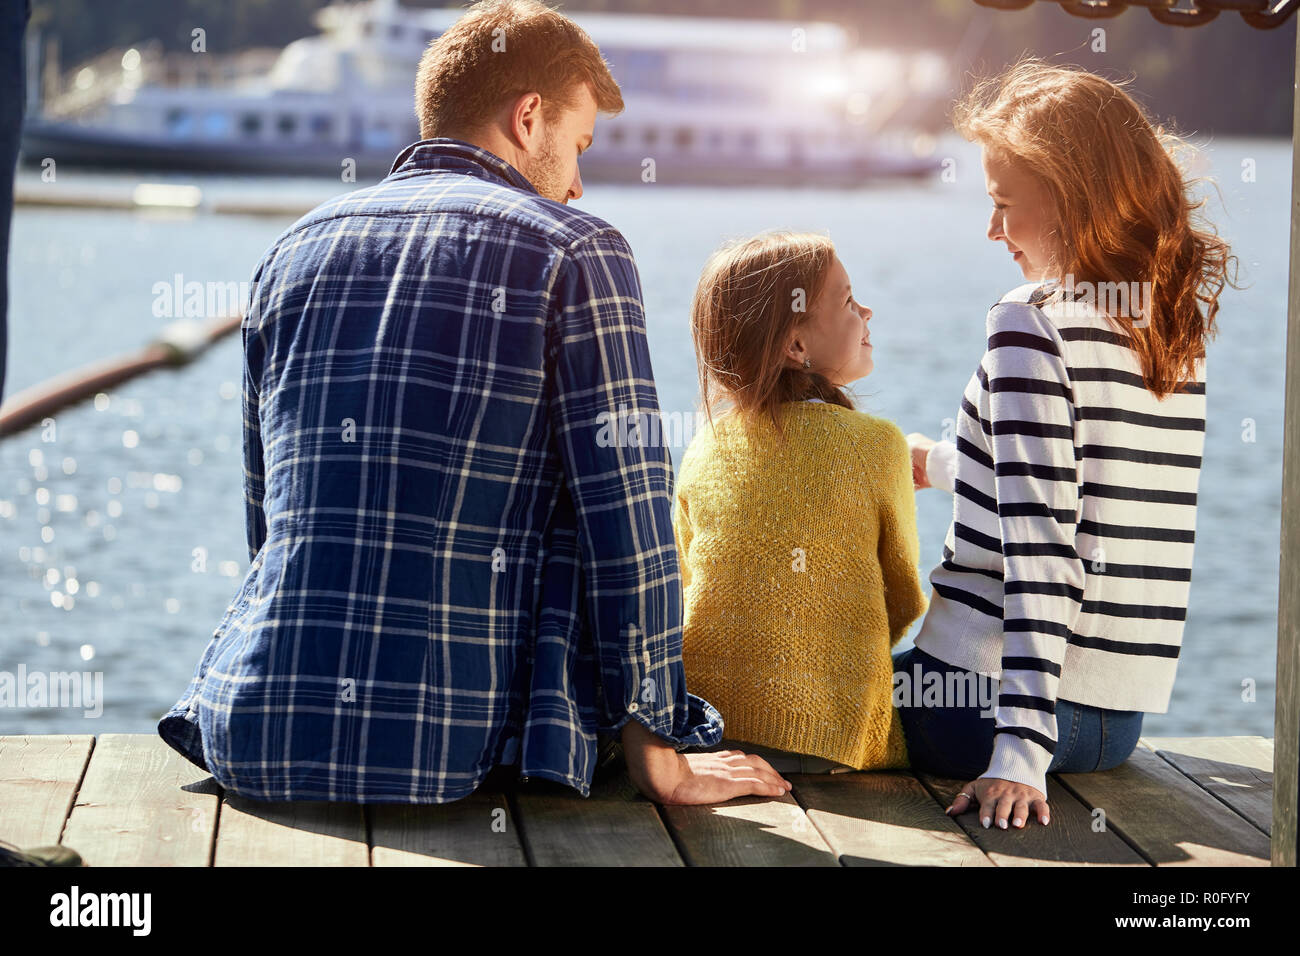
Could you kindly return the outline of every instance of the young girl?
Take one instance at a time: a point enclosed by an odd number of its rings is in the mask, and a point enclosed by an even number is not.
[[[688,685],[718,708],[727,723],[724,747],[738,746],[764,756],[777,772],[810,772],[907,766],[903,734],[892,700],[892,648],[925,607],[918,574],[919,551],[910,460],[905,438],[893,423],[856,411],[842,387],[873,370],[868,308],[858,305],[830,239],[818,235],[775,232],[730,245],[715,253],[704,269],[693,303],[692,324],[703,404],[711,423],[697,434],[683,457],[677,478],[674,520],[685,593],[683,659]]]
[[[1152,125],[1136,102],[1115,84],[1089,73],[1030,60],[977,87],[956,109],[956,128],[982,147],[986,187],[994,205],[987,238],[1004,244],[1028,282],[1008,294],[987,313],[988,346],[960,401],[955,444],[914,437],[918,480],[954,490],[954,515],[916,647],[899,656],[898,668],[958,684],[975,673],[1001,679],[995,715],[967,701],[901,709],[913,766],[969,780],[949,809],[958,814],[978,804],[983,826],[1047,822],[1046,773],[1105,770],[1127,760],[1140,736],[1143,713],[1167,710],[1186,617],[1205,422],[1205,340],[1211,336],[1229,261],[1228,246],[1193,223],[1188,187],[1169,151],[1178,141]]]

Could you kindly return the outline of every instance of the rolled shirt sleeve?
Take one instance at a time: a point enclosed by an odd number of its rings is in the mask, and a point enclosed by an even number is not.
[[[553,325],[548,368],[552,378],[551,412],[565,476],[576,511],[586,591],[585,602],[598,662],[603,709],[599,730],[614,734],[631,719],[678,748],[715,745],[722,737],[722,718],[709,703],[687,692],[681,656],[682,591],[672,518],[673,480],[671,461],[660,437],[659,406],[647,344],[639,278],[629,246],[612,227],[574,244],[559,263],[553,287]]]

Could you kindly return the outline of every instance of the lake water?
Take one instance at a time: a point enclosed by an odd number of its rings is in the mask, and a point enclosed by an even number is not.
[[[104,710],[92,721],[74,709],[0,709],[0,734],[152,732],[158,716],[177,698],[247,567],[241,492],[240,343],[233,335],[188,368],[153,373],[115,389],[107,399],[59,412],[53,436],[34,428],[0,441],[0,670],[103,672]],[[976,149],[947,140],[941,149],[955,160],[955,180],[880,184],[855,190],[752,188],[729,191],[650,184],[635,187],[589,184],[580,205],[622,229],[637,256],[644,291],[652,359],[664,412],[693,413],[698,390],[687,316],[691,295],[705,258],[721,241],[779,226],[820,231],[833,237],[861,302],[871,307],[875,371],[855,387],[861,409],[895,420],[903,430],[940,435],[982,353],[986,309],[1022,278],[1002,246],[984,238],[989,209]],[[1224,294],[1219,337],[1209,346],[1207,430],[1190,609],[1170,713],[1147,716],[1146,733],[1272,736],[1274,692],[1291,145],[1282,141],[1225,140],[1205,144],[1198,170],[1218,180],[1208,212],[1240,258],[1245,289]],[[257,260],[293,217],[183,215],[19,206],[12,226],[9,394],[72,368],[140,347],[169,319],[154,315],[158,283],[247,281]],[[337,183],[184,177],[210,194],[301,196],[308,205],[351,186]],[[917,495],[924,573],[939,560],[952,499],[932,489]],[[55,190],[118,187],[139,178],[60,169],[56,184],[23,170],[19,181]]]

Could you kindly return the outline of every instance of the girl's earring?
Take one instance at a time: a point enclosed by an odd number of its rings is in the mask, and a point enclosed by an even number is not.
[[[803,362],[805,369],[811,368],[811,360],[806,358]]]

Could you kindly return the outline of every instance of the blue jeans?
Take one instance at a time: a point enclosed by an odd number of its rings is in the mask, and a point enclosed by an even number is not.
[[[942,706],[918,706],[906,693],[899,709],[910,761],[914,769],[971,781],[985,772],[992,757],[995,717],[980,714],[985,709],[978,699],[963,701],[960,707],[943,700]],[[1048,772],[1076,773],[1110,769],[1124,762],[1134,751],[1141,733],[1143,712],[1104,709],[1057,699],[1056,708],[1058,741]],[[908,674],[908,687],[915,679],[917,664],[922,676],[934,672],[946,680],[949,674],[970,680],[971,673],[939,660],[914,646],[893,656],[895,672]],[[988,702],[996,709],[996,694],[984,698]]]

